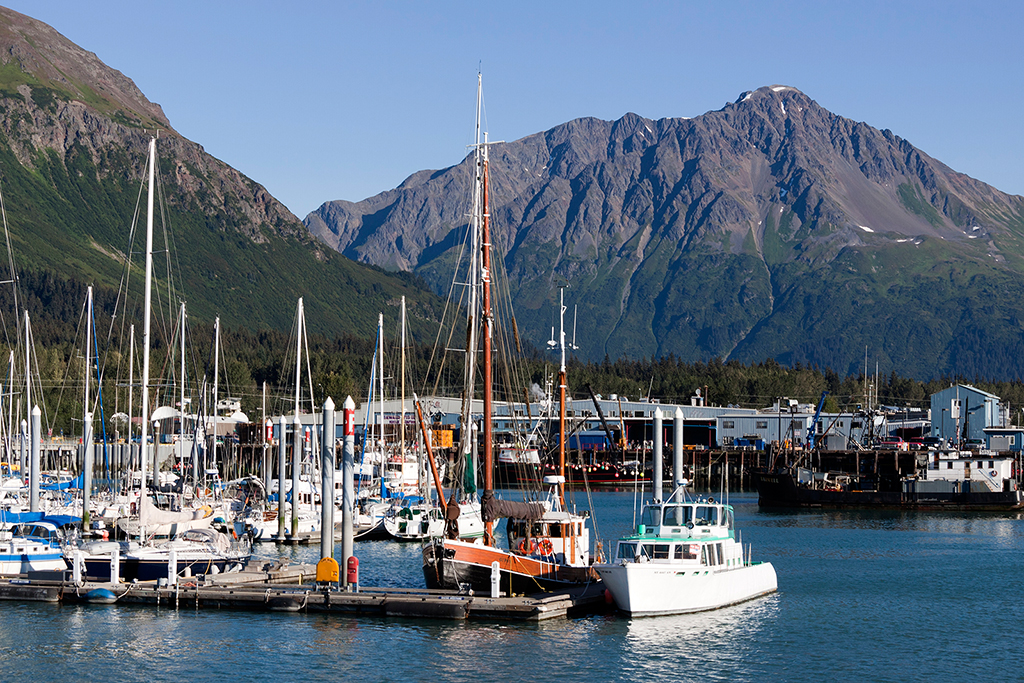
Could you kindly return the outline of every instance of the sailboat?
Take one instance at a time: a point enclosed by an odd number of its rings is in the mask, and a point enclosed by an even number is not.
[[[480,310],[483,398],[482,441],[484,452],[484,488],[480,503],[485,530],[481,542],[440,538],[426,545],[422,553],[424,578],[429,588],[489,590],[495,564],[499,572],[499,588],[510,593],[531,593],[543,590],[553,590],[598,580],[591,567],[588,516],[568,510],[565,503],[565,337],[563,324],[561,338],[562,361],[559,376],[561,409],[560,474],[546,477],[544,482],[549,488],[547,500],[539,502],[515,502],[498,499],[494,493],[492,354],[494,318],[491,302],[491,272],[488,155],[488,142],[480,142],[481,80],[478,76],[473,227],[479,230],[479,254],[474,250],[474,258],[479,257],[479,267],[470,269],[477,274],[480,294]],[[508,549],[498,547],[494,538],[494,524],[501,517],[507,518]],[[467,376],[473,378],[474,337],[475,330],[471,322],[467,350]],[[470,432],[468,415],[464,414],[463,432]]]
[[[149,147],[144,312],[141,424],[139,515],[137,531],[140,542],[120,543],[109,541],[97,541],[83,544],[79,549],[85,557],[88,576],[110,576],[110,567],[114,553],[118,552],[120,577],[143,579],[142,565],[163,563],[166,568],[171,549],[189,557],[188,564],[205,571],[220,570],[226,565],[237,566],[243,565],[252,553],[248,537],[234,542],[225,535],[211,529],[191,529],[185,532],[189,537],[155,546],[149,542],[149,531],[157,524],[166,520],[154,519],[155,509],[150,500],[146,475],[150,396],[149,392],[152,302],[153,236],[156,153],[156,138],[151,138]],[[154,486],[159,484],[158,472],[154,471]],[[157,444],[155,438],[153,445],[155,455]],[[187,568],[179,565],[179,572]]]

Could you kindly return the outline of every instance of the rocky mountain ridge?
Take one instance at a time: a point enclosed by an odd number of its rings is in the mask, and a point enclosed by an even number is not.
[[[747,92],[721,109],[690,119],[649,120],[631,113],[614,122],[584,118],[491,149],[492,224],[524,336],[542,343],[551,322],[555,289],[568,282],[589,358],[674,355],[690,361],[714,358],[812,363],[851,373],[861,366],[866,345],[884,368],[926,377],[947,373],[996,375],[1007,371],[1005,348],[1020,346],[1021,245],[1024,234],[1024,198],[1011,196],[948,168],[895,134],[835,115],[794,87],[774,85]],[[466,195],[471,169],[469,158],[454,168],[414,173],[400,187],[360,202],[327,202],[304,220],[312,232],[350,258],[392,269],[410,269],[426,278],[438,292],[446,291],[451,265],[465,229]],[[979,322],[986,328],[982,346],[976,344]]]

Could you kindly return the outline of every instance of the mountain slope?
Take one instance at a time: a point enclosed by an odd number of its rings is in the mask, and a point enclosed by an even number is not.
[[[206,153],[201,146],[176,134],[159,106],[148,101],[131,80],[41,22],[0,7],[0,168],[5,205],[18,268],[60,272],[62,276],[117,287],[124,270],[124,254],[134,252],[135,271],[141,263],[142,238],[129,243],[132,221],[137,210],[150,136],[158,135],[160,210],[156,248],[158,265],[172,264],[157,275],[175,279],[175,296],[186,299],[192,314],[208,320],[219,314],[226,325],[287,330],[292,323],[297,298],[304,295],[309,329],[331,335],[343,331],[370,337],[374,333],[376,314],[405,294],[410,298],[410,327],[426,334],[437,314],[437,299],[417,286],[415,278],[356,263],[322,246],[285,207],[275,200],[262,186]]]
[[[570,297],[578,306],[580,353],[589,358],[675,355],[689,361],[718,357],[756,362],[768,357],[855,372],[862,366],[866,346],[881,368],[926,378],[945,373],[999,377],[1024,375],[1022,354],[1024,198],[1007,195],[944,166],[896,135],[833,114],[793,87],[773,86],[746,93],[722,109],[691,119],[646,120],[631,113],[614,122],[582,118],[491,150],[493,223],[523,335],[539,343],[548,335],[556,285],[568,281]],[[313,233],[351,258],[393,269],[411,269],[443,292],[465,223],[465,191],[470,179],[470,160],[448,169],[414,174],[396,189],[358,203],[328,202],[304,220]]]

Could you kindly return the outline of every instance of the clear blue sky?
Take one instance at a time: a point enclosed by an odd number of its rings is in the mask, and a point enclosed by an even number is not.
[[[1009,193],[1024,194],[1022,106],[1024,102],[1024,2],[860,1],[856,2],[604,1],[576,2],[237,2],[226,0],[147,2],[112,0],[5,0],[9,7],[45,22],[135,81],[149,99],[160,104],[176,130],[260,183],[301,218],[329,199],[359,200],[394,187],[416,170],[442,168],[460,161],[471,141],[476,72],[482,66],[488,130],[492,139],[513,140],[586,115],[612,120],[630,111],[651,118],[693,116],[719,108],[746,90],[775,83],[796,86],[832,112],[890,130],[944,163]]]

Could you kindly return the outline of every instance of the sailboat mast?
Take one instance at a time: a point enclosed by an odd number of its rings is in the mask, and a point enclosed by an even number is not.
[[[135,338],[135,326],[133,322],[130,327],[129,364],[128,393],[128,403],[127,407],[128,421],[128,436],[129,450],[132,442],[132,424],[133,410],[134,380],[134,360]]]
[[[401,301],[401,381],[400,398],[401,402],[400,413],[400,422],[399,433],[401,458],[403,463],[405,460],[405,422],[406,418],[405,401],[405,361],[406,339],[406,303],[405,296],[402,296]]]
[[[488,157],[485,133],[485,139],[482,157],[483,162],[481,253],[482,313],[483,328],[481,338],[481,347],[483,359],[483,416],[484,434],[483,439],[485,471],[484,489],[488,491],[493,490],[492,362],[493,316],[491,305],[491,263],[489,225],[489,192]],[[485,535],[490,544],[493,544],[492,523],[488,522],[486,526]]]
[[[481,226],[482,176],[481,116],[482,106],[482,74],[478,74],[478,85],[475,118],[474,159],[474,180],[470,221],[470,257],[468,277],[467,334],[464,369],[464,388],[461,421],[460,451],[463,462],[467,460],[472,450],[472,401],[475,394],[478,313],[479,291],[479,243]],[[474,481],[477,475],[473,472]]]
[[[92,413],[90,409],[91,340],[92,336],[93,304],[93,288],[89,285],[87,292],[85,363],[83,418],[83,483],[82,506],[82,527],[83,531],[88,529],[90,525],[90,509],[92,481],[93,457]]]
[[[92,324],[93,289],[92,286],[87,286],[87,302],[86,306],[87,310],[85,353],[84,400],[83,401],[84,413],[88,416],[89,410],[90,385],[91,344]]]
[[[388,461],[385,451],[384,418],[384,382],[383,380],[384,368],[383,358],[384,354],[383,329],[383,314],[380,312],[378,323],[378,385],[380,400],[378,407],[378,411],[380,428],[380,452],[384,462]]]
[[[212,416],[213,420],[212,457],[212,461],[210,464],[216,467],[217,463],[217,443],[219,415],[218,412],[219,388],[219,368],[220,324],[219,315],[215,320],[214,371]]]
[[[144,310],[143,353],[143,363],[141,393],[140,472],[141,485],[139,510],[146,495],[146,462],[148,435],[149,405],[149,378],[150,368],[152,285],[155,169],[156,139],[151,137],[150,143],[147,209]],[[140,535],[144,537],[145,531],[140,525]]]
[[[300,413],[301,370],[302,346],[303,310],[303,298],[299,297],[297,307],[297,320],[296,327],[297,331],[296,348],[296,375],[295,394],[294,413],[297,418]]]
[[[186,319],[185,302],[181,303],[180,351],[181,355],[180,360],[180,368],[179,379],[180,387],[179,420],[178,450],[179,470],[180,474],[183,479],[185,475],[184,460],[185,409],[185,325]]]
[[[25,328],[25,372],[26,394],[26,418],[31,425],[31,390],[30,367],[30,329],[29,314],[27,309],[24,314]]]
[[[558,486],[559,498],[562,508],[565,509],[565,498],[564,494],[565,484],[565,472],[566,450],[565,443],[566,435],[565,431],[566,421],[566,365],[564,319],[565,308],[564,301],[564,289],[560,287],[560,334],[559,338],[560,354],[560,365],[558,378],[559,389],[559,473],[561,480]]]

